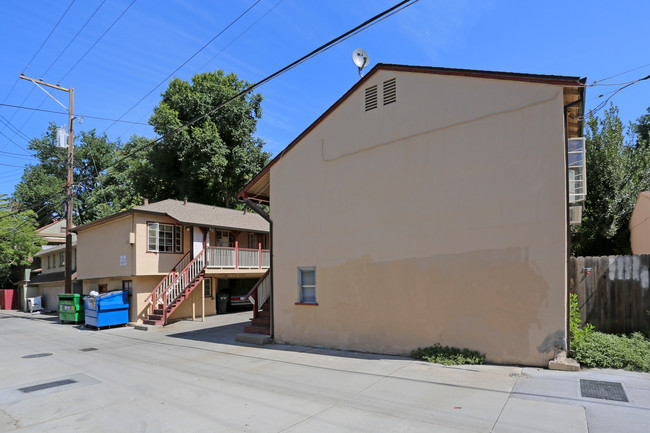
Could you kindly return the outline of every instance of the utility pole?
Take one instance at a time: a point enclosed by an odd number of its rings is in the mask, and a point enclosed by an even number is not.
[[[64,107],[69,112],[68,121],[69,128],[68,143],[67,180],[65,185],[67,189],[66,208],[66,238],[65,261],[65,294],[72,294],[72,235],[71,231],[72,227],[73,191],[72,193],[73,179],[73,163],[74,159],[73,140],[74,100],[74,88],[65,88],[57,84],[56,85],[44,82],[42,79],[37,79],[30,78],[21,73],[20,78],[30,81],[39,86],[44,86],[67,92],[69,95],[69,107],[67,108],[57,100],[48,92],[41,88],[43,90],[58,103]]]

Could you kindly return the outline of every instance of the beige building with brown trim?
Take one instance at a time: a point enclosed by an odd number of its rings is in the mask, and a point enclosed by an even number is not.
[[[568,77],[379,64],[375,67],[286,148],[238,195],[248,203],[270,203],[273,249],[272,280],[272,331],[275,341],[374,352],[400,354],[437,343],[482,351],[491,362],[544,366],[552,358],[556,347],[567,347],[568,182],[567,175],[567,138],[581,136],[584,105],[584,79]]]
[[[228,291],[232,302],[245,301],[241,298],[269,268],[270,256],[268,248],[268,223],[257,214],[177,200],[165,200],[141,206],[79,226],[75,230],[78,237],[77,279],[83,281],[83,293],[128,289],[130,293],[129,319],[133,322],[165,323],[170,320],[216,314],[216,293]],[[178,286],[173,298],[160,294],[152,297],[154,289],[166,288],[169,282]],[[162,308],[164,303],[166,309],[161,318],[153,317],[155,309]],[[190,278],[186,272],[190,266],[198,271]]]
[[[650,190],[640,193],[631,216],[629,225],[631,249],[633,254],[650,254]]]

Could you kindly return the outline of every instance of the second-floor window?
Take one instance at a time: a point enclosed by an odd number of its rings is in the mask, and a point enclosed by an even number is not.
[[[182,227],[180,226],[155,223],[148,223],[148,244],[147,251],[164,252],[173,252],[178,253],[182,252]]]
[[[59,253],[59,267],[63,267],[65,263],[65,252],[63,251]]]

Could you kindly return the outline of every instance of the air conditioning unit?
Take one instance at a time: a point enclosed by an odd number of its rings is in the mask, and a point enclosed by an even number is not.
[[[570,206],[569,209],[569,223],[572,225],[577,225],[581,224],[582,216],[582,206]]]

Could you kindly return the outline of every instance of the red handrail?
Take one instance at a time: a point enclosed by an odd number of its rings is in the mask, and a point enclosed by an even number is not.
[[[176,268],[191,254],[188,251],[176,264],[172,269],[161,281],[153,290],[149,296],[145,300],[145,305],[151,298],[152,306],[153,304],[152,310],[155,309],[155,299],[154,295],[161,285],[167,280],[170,275],[177,273]],[[169,284],[170,286],[174,282],[177,277],[178,276],[174,276]]]

